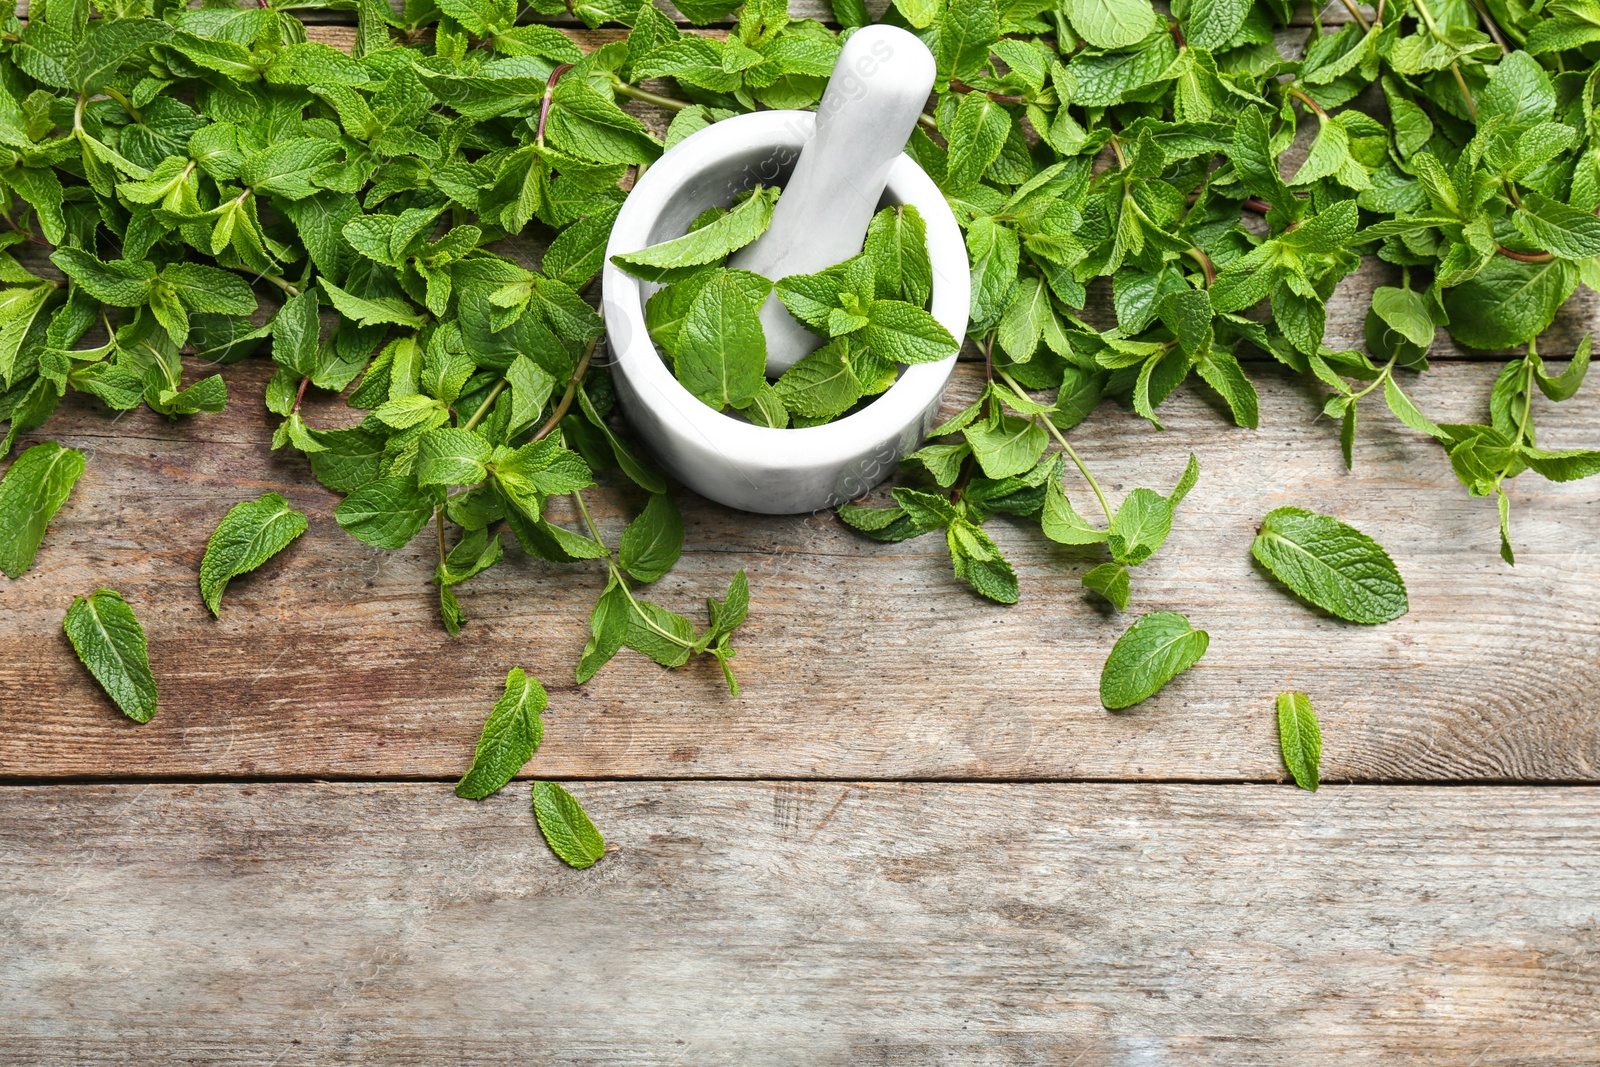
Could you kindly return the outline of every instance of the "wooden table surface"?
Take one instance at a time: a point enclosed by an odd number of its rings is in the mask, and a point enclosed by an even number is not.
[[[170,423],[144,410],[118,417],[75,396],[35,435],[86,451],[89,465],[30,572],[0,589],[0,1063],[21,1064],[1159,1065],[1600,1064],[1600,483],[1514,482],[1515,569],[1499,562],[1493,503],[1467,498],[1438,447],[1375,410],[1362,423],[1355,472],[1345,472],[1317,388],[1257,362],[1262,429],[1234,429],[1202,391],[1185,387],[1163,409],[1165,434],[1109,402],[1073,438],[1111,489],[1172,483],[1192,450],[1203,469],[1162,553],[1137,571],[1133,614],[1112,616],[1077,581],[1095,560],[999,520],[992,527],[1023,583],[1017,606],[984,603],[953,578],[939,537],[879,546],[824,515],[759,519],[678,493],[689,532],[684,557],[655,597],[693,616],[740,565],[750,573],[752,616],[738,638],[741,697],[729,698],[712,666],[668,672],[627,651],[582,690],[570,682],[602,571],[510,558],[461,590],[470,624],[453,640],[438,627],[427,545],[386,554],[344,536],[302,457],[270,453],[264,360],[228,368],[229,412]],[[1285,503],[1339,515],[1387,545],[1409,584],[1411,613],[1383,627],[1349,626],[1298,604],[1249,558],[1259,518]],[[451,794],[510,666],[537,673],[552,693],[544,744],[523,776],[565,780],[614,848],[588,872],[563,868],[535,830],[526,780],[479,804]],[[71,598],[105,584],[123,591],[148,628],[163,709],[146,727],[121,718],[76,662],[60,628]],[[1207,658],[1151,701],[1119,714],[1099,707],[1096,678],[1112,642],[1138,612],[1181,610],[1213,637]],[[207,616],[195,584],[205,540],[229,505],[271,489],[308,514],[310,532],[256,573],[231,583],[220,621]],[[1437,421],[1481,420],[1498,365],[1441,342],[1412,395]],[[1307,690],[1323,721],[1325,786],[1313,795],[1287,785],[1276,745],[1274,693]],[[1600,445],[1600,407],[1583,394],[1561,407],[1535,399],[1545,447]],[[1356,345],[1377,268],[1348,279],[1331,306],[1330,344]],[[1584,289],[1540,347],[1556,356],[1600,320],[1595,294]],[[639,500],[620,490],[597,493],[601,528],[613,539]],[[961,365],[946,407],[972,396],[981,374]],[[313,412],[319,426],[352,416],[332,403]],[[313,35],[338,44],[349,29],[323,24]],[[536,266],[536,241],[512,249]]]

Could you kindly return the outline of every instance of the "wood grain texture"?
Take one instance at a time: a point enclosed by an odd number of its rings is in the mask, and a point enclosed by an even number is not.
[[[1151,702],[1116,716],[1099,708],[1096,679],[1107,652],[1134,615],[1109,615],[1077,582],[1099,556],[1065,549],[1000,519],[990,525],[1021,576],[1023,602],[1008,608],[980,600],[952,577],[941,537],[880,546],[825,515],[771,518],[740,514],[680,492],[688,533],[684,559],[649,595],[696,618],[740,566],[749,571],[753,612],[738,641],[742,696],[730,698],[707,663],[670,673],[626,651],[581,691],[570,683],[603,569],[542,563],[510,547],[507,562],[459,590],[470,621],[461,638],[447,638],[436,619],[431,538],[392,554],[360,545],[334,524],[335,496],[315,484],[302,457],[270,453],[264,360],[225,369],[233,396],[228,414],[169,423],[145,410],[118,418],[73,397],[40,435],[88,452],[88,470],[55,522],[33,569],[0,595],[0,775],[458,775],[509,667],[535,672],[553,692],[545,742],[529,773],[559,775],[1277,779],[1272,697],[1286,687],[1311,692],[1329,740],[1324,775],[1339,779],[1600,779],[1599,487],[1595,481],[1554,485],[1526,475],[1512,484],[1516,568],[1498,561],[1493,504],[1465,496],[1440,449],[1374,408],[1362,424],[1355,473],[1345,473],[1316,388],[1257,366],[1264,426],[1255,432],[1227,426],[1209,395],[1187,386],[1161,409],[1165,434],[1109,401],[1073,436],[1114,497],[1138,484],[1168,489],[1192,450],[1203,470],[1164,550],[1135,573],[1134,611],[1178,609],[1213,635],[1207,658]],[[1262,515],[1290,503],[1343,517],[1388,546],[1410,586],[1411,614],[1379,628],[1344,624],[1297,603],[1252,562],[1248,547]],[[104,585],[121,590],[148,628],[163,710],[140,728],[116,715],[73,657],[59,626],[73,595]],[[231,582],[219,621],[207,617],[195,574],[207,537],[231,503],[277,490],[310,516],[310,532],[257,572]],[[1410,386],[1419,404],[1441,422],[1482,419],[1494,366],[1441,363]],[[1600,412],[1581,396],[1565,405],[1535,404],[1547,448],[1600,443]],[[594,494],[601,529],[613,542],[640,499],[615,489]],[[982,369],[962,364],[945,410],[972,396]],[[354,412],[325,402],[309,415],[314,426],[352,421]]]
[[[509,665],[529,666],[552,688],[546,743],[529,771],[564,776],[1277,779],[1272,693],[1303,687],[1317,700],[1333,779],[1600,779],[1599,489],[1521,479],[1514,492],[1519,568],[1498,564],[1491,507],[1463,497],[1438,449],[1376,412],[1363,423],[1359,469],[1345,474],[1314,388],[1257,364],[1266,427],[1254,433],[1225,426],[1213,399],[1185,390],[1164,409],[1165,435],[1109,404],[1074,437],[1116,495],[1138,483],[1166,489],[1192,448],[1205,467],[1167,548],[1136,577],[1136,610],[1183,609],[1214,638],[1207,660],[1150,704],[1112,716],[1094,700],[1099,663],[1130,616],[1108,617],[1075,583],[1094,560],[998,522],[996,534],[1022,574],[1025,602],[1010,610],[976,600],[952,579],[936,538],[879,547],[826,516],[755,519],[682,494],[689,552],[652,595],[684,611],[746,564],[756,600],[737,664],[747,690],[733,701],[704,666],[672,675],[627,653],[582,692],[567,684],[601,575],[520,557],[462,589],[470,628],[452,642],[435,622],[429,546],[382,554],[346,538],[301,458],[270,455],[263,362],[228,369],[230,413],[169,424],[146,411],[115,417],[77,396],[39,434],[89,451],[89,469],[25,579],[0,583],[0,777],[123,777],[132,783],[0,786],[0,1063],[52,1067],[118,1063],[315,1064],[1106,1066],[1600,1065],[1600,788],[1327,785],[1316,795],[1267,785],[588,781],[573,785],[615,850],[587,873],[563,869],[536,836],[524,783],[478,805],[453,798],[444,783],[139,783],[140,776],[455,776]],[[1248,543],[1261,514],[1290,502],[1345,516],[1390,546],[1411,584],[1412,614],[1380,629],[1346,626],[1295,604],[1248,560]],[[164,710],[142,729],[120,718],[74,661],[59,624],[73,595],[103,584],[126,592],[150,631]],[[311,515],[311,533],[230,590],[218,623],[200,605],[195,576],[206,537],[230,503],[277,490]],[[1480,419],[1495,366],[1444,361],[1411,390],[1436,419]],[[1547,448],[1600,443],[1600,413],[1585,399],[1538,412]],[[1330,306],[1330,344],[1353,346],[1382,268],[1369,263]],[[1586,289],[1542,345],[1567,353],[1600,312]],[[639,499],[609,488],[594,503],[612,541]],[[980,369],[961,367],[947,410],[974,394]],[[315,425],[352,421],[326,397],[311,406]],[[535,265],[544,241],[532,233],[508,250]],[[312,36],[347,46],[348,29],[328,24]],[[794,14],[828,17],[826,3],[796,0]]]
[[[91,469],[48,540],[35,570],[0,597],[0,775],[243,774],[448,776],[457,773],[507,667],[523,664],[557,690],[549,737],[534,770],[560,774],[1272,778],[1279,774],[1268,711],[1272,692],[1291,685],[1309,689],[1344,744],[1330,754],[1329,774],[1363,779],[1440,777],[1594,779],[1600,766],[1600,627],[1585,606],[1595,593],[1595,488],[1522,479],[1514,490],[1521,566],[1508,571],[1495,558],[1492,508],[1462,495],[1438,450],[1378,413],[1363,430],[1362,467],[1346,475],[1312,389],[1262,366],[1266,428],[1256,434],[1227,427],[1206,395],[1185,393],[1164,410],[1165,436],[1110,404],[1076,435],[1112,485],[1169,485],[1189,449],[1200,453],[1207,473],[1165,552],[1138,575],[1136,609],[1183,609],[1216,638],[1205,664],[1156,703],[1124,716],[1107,716],[1093,698],[1099,663],[1128,618],[1107,618],[1076,583],[1094,561],[998,523],[1000,539],[1024,575],[1025,604],[1010,610],[979,602],[952,579],[938,539],[878,547],[824,517],[755,520],[685,496],[690,552],[657,596],[690,613],[740,565],[750,568],[757,602],[738,665],[749,689],[734,702],[700,666],[671,677],[627,653],[581,693],[568,684],[599,575],[519,559],[462,589],[473,624],[453,643],[437,629],[426,544],[390,555],[351,542],[332,522],[333,497],[313,483],[302,459],[267,454],[271,421],[259,404],[266,372],[259,362],[227,371],[236,396],[229,414],[169,424],[145,411],[115,419],[79,396],[39,433],[91,451]],[[1248,561],[1248,541],[1261,514],[1285,502],[1315,507],[1353,520],[1393,548],[1412,584],[1413,615],[1377,631],[1345,626],[1294,604]],[[116,719],[70,655],[58,625],[71,596],[101,583],[124,590],[151,626],[166,708],[154,725],[138,730]],[[206,538],[230,503],[280,488],[312,515],[312,534],[257,575],[235,582],[220,624],[203,615],[193,577]],[[1438,419],[1480,419],[1494,367],[1441,364],[1418,384],[1417,397]],[[1329,343],[1357,346],[1372,287],[1394,279],[1372,260],[1331,301]],[[1549,446],[1595,445],[1600,434],[1592,406],[1583,398],[1539,415]],[[1595,294],[1584,288],[1543,343],[1548,354],[1567,352],[1600,316]],[[613,537],[636,500],[614,493],[602,517]],[[545,241],[534,230],[507,249],[532,267]],[[313,421],[334,426],[351,413],[323,404]],[[1106,317],[1108,293],[1091,289],[1090,315]],[[347,29],[323,26],[315,34],[346,46]],[[965,367],[955,397],[970,395],[976,371]],[[616,34],[575,32],[587,47]],[[1461,355],[1441,339],[1436,355]]]
[[[647,783],[578,787],[616,850],[588,872],[563,870],[536,835],[523,786],[477,806],[422,785],[86,786],[0,789],[0,1060],[21,1067],[163,1062],[228,1065],[481,1064],[1149,1067],[1372,1064],[1578,1067],[1600,1063],[1594,1007],[1600,995],[1600,839],[1593,816],[1600,792],[1591,788],[1326,788],[1316,796],[1276,787]]]

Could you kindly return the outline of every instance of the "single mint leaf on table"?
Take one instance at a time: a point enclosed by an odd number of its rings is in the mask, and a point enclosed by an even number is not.
[[[31,566],[51,520],[64,504],[85,468],[86,460],[82,452],[50,441],[30,447],[20,454],[0,481],[0,569],[10,578],[18,578]]]
[[[455,787],[456,795],[468,799],[480,800],[495,793],[511,780],[532,757],[542,739],[543,727],[541,715],[548,703],[547,693],[539,681],[518,667],[508,672],[502,697],[498,700],[483,726],[471,766]]]
[[[605,841],[574,796],[557,783],[545,781],[534,782],[532,805],[539,828],[551,850],[566,864],[576,869],[587,869],[600,860],[605,855]]]
[[[1387,552],[1375,540],[1339,520],[1295,507],[1282,507],[1266,515],[1251,549],[1254,557],[1300,598],[1346,621],[1375,625],[1404,616],[1409,607],[1404,580]]]
[[[64,630],[80,660],[120,710],[136,723],[147,723],[158,710],[158,690],[150,668],[146,635],[132,609],[121,595],[113,590],[101,588],[89,595],[75,598],[64,619]]]
[[[1118,710],[1133,706],[1151,697],[1178,675],[1187,670],[1203,656],[1209,645],[1209,636],[1204,630],[1195,630],[1184,615],[1160,610],[1141,617],[1118,639],[1102,671],[1099,696],[1106,709]]]
[[[1280,693],[1277,698],[1277,715],[1281,756],[1299,788],[1315,792],[1319,783],[1319,769],[1322,744],[1319,724],[1309,697],[1303,692],[1289,691]]]
[[[234,577],[254,570],[286,547],[307,529],[307,516],[291,507],[278,493],[267,493],[257,500],[241,502],[230,509],[209,539],[200,567],[199,584],[205,604],[213,616],[220,617],[220,603],[228,581]]]

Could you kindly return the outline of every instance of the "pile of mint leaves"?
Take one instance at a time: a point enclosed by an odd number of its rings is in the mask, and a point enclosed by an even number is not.
[[[734,684],[730,639],[749,607],[743,572],[708,606],[705,628],[639,595],[677,560],[685,532],[667,480],[627,443],[604,366],[594,284],[625,187],[669,146],[712,123],[750,109],[814,107],[848,31],[869,21],[862,0],[834,0],[836,26],[790,17],[784,0],[682,0],[677,9],[700,26],[735,17],[726,39],[686,32],[645,0],[466,0],[222,2],[46,0],[0,26],[0,411],[0,456],[43,426],[69,390],[178,419],[226,418],[225,364],[257,357],[277,364],[263,402],[281,420],[271,446],[299,452],[340,502],[338,524],[366,544],[396,550],[432,527],[441,618],[452,634],[466,621],[456,588],[503,559],[505,533],[539,559],[607,568],[576,678],[582,683],[625,646],[670,667],[710,654]],[[997,602],[1018,599],[1016,576],[983,526],[1001,514],[1039,522],[1045,537],[1106,548],[1085,582],[1121,609],[1130,602],[1130,571],[1159,548],[1199,470],[1191,458],[1166,492],[1136,487],[1114,508],[1065,435],[1109,397],[1159,425],[1159,406],[1189,378],[1220,395],[1238,425],[1257,425],[1258,399],[1241,355],[1272,359],[1321,384],[1349,462],[1363,399],[1440,442],[1468,493],[1498,500],[1503,556],[1512,559],[1505,481],[1527,471],[1562,481],[1600,472],[1600,452],[1542,450],[1535,441],[1534,397],[1570,398],[1588,367],[1587,342],[1560,374],[1546,368],[1536,342],[1579,283],[1600,286],[1600,164],[1595,154],[1600,7],[1594,0],[1380,0],[1337,28],[1292,31],[1288,0],[1175,0],[1165,13],[1140,0],[897,0],[880,18],[921,35],[938,60],[937,94],[907,150],[943,189],[964,232],[973,272],[969,336],[988,369],[983,392],[909,461],[889,506],[842,508],[844,521],[886,541],[943,530],[957,576]],[[0,560],[13,578],[26,570],[83,466],[82,454],[46,442],[21,452],[0,486]],[[1483,424],[1435,424],[1406,396],[1440,326],[1466,347],[1522,350],[1504,367]],[[67,632],[145,717],[155,709],[142,630],[121,596],[103,589],[74,606]],[[287,545],[305,526],[268,494],[223,517],[199,576],[208,607],[224,611],[224,584]],[[517,773],[539,743],[543,688],[513,669],[459,792],[487,796]],[[1363,351],[1325,347],[1325,301],[1367,255],[1395,264],[1403,284],[1375,292]],[[593,863],[603,845],[568,793],[542,782],[534,801],[547,837],[568,862]],[[598,475],[637,483],[649,500],[615,546],[604,543],[583,501]],[[358,28],[350,54],[311,40],[296,10],[350,11]],[[628,33],[587,54],[538,17],[570,16]],[[365,415],[350,427],[315,426],[302,407],[311,394],[341,395]],[[1198,657],[1204,634],[1159,617],[1133,637]],[[495,249],[519,232],[550,241],[536,272]],[[1084,519],[1062,482],[1070,462],[1106,521]],[[674,110],[664,141],[625,107],[633,100]],[[547,501],[574,497],[583,529],[548,522]]]

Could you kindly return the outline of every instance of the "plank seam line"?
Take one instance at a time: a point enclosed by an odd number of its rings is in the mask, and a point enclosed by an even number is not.
[[[681,776],[641,775],[561,775],[518,777],[510,784],[523,784],[538,780],[595,784],[618,783],[661,784],[786,783],[889,785],[1126,785],[1222,787],[1256,785],[1291,786],[1287,778],[1196,778],[1174,777],[1126,778],[1096,777],[881,777],[753,775]],[[119,776],[0,776],[0,788],[161,785],[251,785],[296,784],[323,785],[368,784],[451,785],[458,780],[456,776],[271,775],[263,776],[185,775]],[[1463,787],[1571,789],[1600,787],[1600,779],[1562,779],[1464,778],[1450,779],[1352,778],[1322,781],[1325,787],[1358,786],[1373,788]]]

